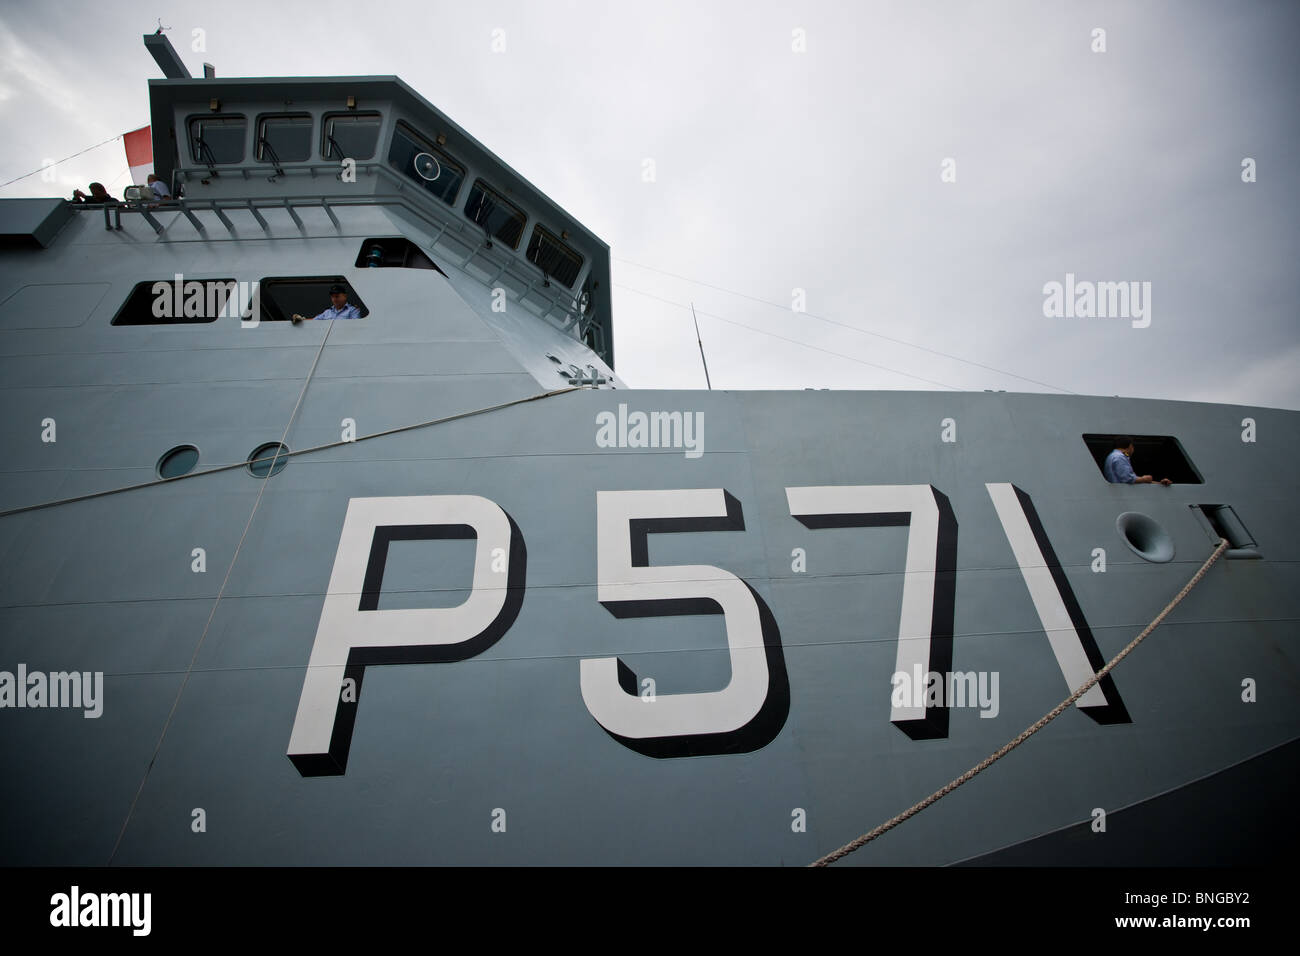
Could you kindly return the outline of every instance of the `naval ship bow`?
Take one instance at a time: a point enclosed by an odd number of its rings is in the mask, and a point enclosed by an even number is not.
[[[1294,794],[1299,731],[1296,412],[1187,402],[1031,394],[847,391],[632,390],[615,374],[609,246],[397,77],[192,78],[163,36],[145,38],[166,76],[148,83],[154,168],[175,200],[132,187],[123,203],[73,205],[61,199],[0,200],[0,365],[7,404],[0,496],[0,702],[7,864],[533,863],[806,864],[922,799],[1006,743],[1089,679],[1157,615],[1220,545],[1222,557],[1141,647],[1024,746],[845,861],[864,864],[1261,862],[1284,851],[1274,830]],[[1108,484],[1101,465],[1117,433],[1134,435],[1138,470],[1172,478],[1171,487]],[[316,320],[341,293],[358,317]]]

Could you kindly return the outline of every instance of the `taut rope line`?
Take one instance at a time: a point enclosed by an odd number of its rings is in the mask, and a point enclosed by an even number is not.
[[[1219,546],[1177,595],[1143,631],[1098,672],[1046,715],[996,752],[945,786],[903,812],[834,851],[808,865],[811,867],[824,867],[855,851],[923,810],[971,779],[1023,743],[1062,713],[1104,677],[1158,626],[1201,580],[1229,546],[1227,539],[1220,538]]]

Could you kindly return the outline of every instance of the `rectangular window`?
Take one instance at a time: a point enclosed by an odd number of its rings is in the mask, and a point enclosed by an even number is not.
[[[1114,449],[1114,442],[1117,437],[1132,437],[1135,450],[1129,462],[1137,476],[1150,474],[1156,482],[1168,477],[1174,484],[1201,484],[1203,480],[1199,472],[1191,462],[1177,439],[1172,436],[1144,435],[1120,436],[1116,434],[1095,433],[1082,436],[1103,477],[1105,461]]]
[[[499,239],[517,250],[527,216],[520,209],[479,178],[473,185],[465,206],[465,216],[482,228],[492,237]]]
[[[465,173],[465,168],[432,143],[403,123],[397,123],[388,157],[390,166],[414,181],[449,205],[454,204]]]
[[[404,237],[369,238],[363,242],[354,265],[358,268],[405,268],[435,270],[445,275],[442,269],[428,257],[422,249]]]
[[[177,280],[173,279],[140,282],[135,285],[127,299],[112,320],[112,326],[209,323],[225,317],[238,318],[241,298],[235,294],[239,284],[233,279]]]
[[[353,159],[359,161],[372,159],[375,154],[382,118],[380,113],[362,113],[328,114],[324,117],[323,130],[322,155],[327,160]]]
[[[526,252],[527,259],[537,265],[550,277],[555,279],[568,288],[572,288],[582,268],[584,259],[552,233],[539,224],[535,228]]]
[[[307,113],[263,116],[259,121],[257,142],[255,152],[256,159],[261,162],[284,163],[307,161],[311,155],[312,129],[312,116]]]
[[[243,116],[228,115],[224,116],[206,116],[190,120],[190,134],[192,157],[196,163],[207,165],[235,164],[243,161],[246,151],[247,119]]]
[[[343,276],[300,276],[290,277],[265,278],[260,282],[261,321],[289,321],[297,313],[310,321],[334,306],[330,290],[334,285],[343,287],[346,298],[344,306],[355,306],[361,319],[370,313],[349,282]]]

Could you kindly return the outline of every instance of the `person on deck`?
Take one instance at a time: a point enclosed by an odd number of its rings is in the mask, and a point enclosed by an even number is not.
[[[345,287],[339,284],[330,286],[329,293],[332,306],[312,318],[316,320],[345,319],[355,319],[360,318],[360,313],[356,306],[347,303],[347,291]],[[295,312],[291,318],[295,324],[308,318]]]
[[[1137,476],[1131,466],[1130,459],[1135,449],[1134,440],[1129,436],[1117,436],[1114,441],[1114,448],[1105,461],[1103,472],[1107,481],[1113,483],[1156,483],[1152,475]],[[1166,487],[1172,484],[1169,478],[1163,478],[1158,482]]]
[[[147,183],[153,192],[157,201],[171,200],[172,196],[167,184],[160,179],[157,175],[150,173],[147,178]]]
[[[108,194],[104,186],[98,182],[93,182],[89,184],[90,196],[79,189],[75,190],[71,202],[79,204],[114,204],[118,202],[115,198]]]

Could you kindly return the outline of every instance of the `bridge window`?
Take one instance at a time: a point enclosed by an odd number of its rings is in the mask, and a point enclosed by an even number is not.
[[[308,112],[261,117],[259,124],[255,156],[258,161],[275,163],[302,162],[308,160],[311,154],[312,117]]]
[[[475,181],[466,203],[465,216],[484,229],[491,237],[499,239],[517,250],[527,216],[520,209],[481,179]]]
[[[323,157],[328,160],[369,160],[374,156],[382,120],[381,113],[362,113],[328,114],[324,117],[322,151]]]
[[[449,205],[454,204],[465,173],[463,166],[431,142],[403,123],[397,123],[388,157],[390,166],[422,186],[428,191]]]
[[[583,257],[573,250],[547,229],[539,224],[535,226],[526,254],[528,260],[536,264],[550,277],[555,279],[568,288],[572,288],[583,265]]]
[[[1201,484],[1203,480],[1199,472],[1191,462],[1177,439],[1172,436],[1146,435],[1132,435],[1134,447],[1131,463],[1135,473],[1140,476],[1150,474],[1158,481],[1167,477],[1175,484]],[[1114,441],[1119,433],[1109,434],[1083,434],[1083,439],[1103,476],[1105,460],[1114,448]]]
[[[246,150],[247,119],[243,116],[233,115],[218,115],[195,118],[190,121],[190,134],[192,157],[195,162],[207,165],[235,164],[243,161]]]
[[[421,248],[404,237],[369,238],[363,242],[355,263],[356,268],[409,268],[442,271],[424,252]]]
[[[112,326],[211,323],[222,317],[238,317],[240,309],[237,281],[232,279],[178,280],[172,279],[139,282],[135,285],[127,299],[111,321]]]
[[[338,284],[347,292],[347,304],[356,306],[362,319],[369,315],[369,311],[345,277],[336,276],[304,276],[267,278],[260,281],[261,321],[289,321],[295,313],[311,319],[332,307],[329,289]]]

